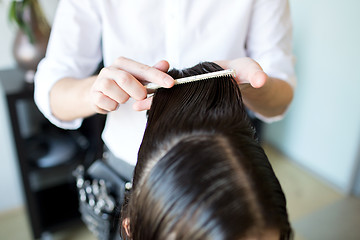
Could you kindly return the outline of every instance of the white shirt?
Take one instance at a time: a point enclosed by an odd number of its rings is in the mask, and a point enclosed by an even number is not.
[[[151,66],[161,59],[169,60],[171,67],[180,68],[191,67],[202,61],[229,60],[247,56],[257,61],[269,76],[282,79],[294,86],[295,82],[292,49],[291,19],[290,18],[288,0],[146,0],[62,0],[59,4],[54,22],[46,56],[39,65],[35,80],[35,100],[39,108],[48,119],[57,126],[68,129],[76,129],[81,125],[82,119],[64,123],[52,115],[49,103],[49,92],[54,83],[64,77],[84,78],[90,76],[96,69],[102,58],[105,66],[111,65],[120,55]],[[106,125],[102,136],[105,143],[114,154],[132,164],[136,163],[138,149],[140,145],[146,122],[145,112],[135,112],[132,108],[132,98],[128,103],[124,104],[117,110],[108,114]],[[280,118],[265,118],[258,114],[258,117],[266,121],[270,121]]]

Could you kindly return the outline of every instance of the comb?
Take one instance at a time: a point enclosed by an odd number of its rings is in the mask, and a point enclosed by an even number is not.
[[[231,69],[226,69],[228,70],[225,70],[213,72],[187,77],[176,79],[174,85],[182,84],[191,82],[204,80],[212,78],[225,77],[231,77],[231,76],[235,78],[235,70]],[[150,83],[144,86],[149,90],[155,90],[159,88],[163,88],[159,85],[154,83]]]

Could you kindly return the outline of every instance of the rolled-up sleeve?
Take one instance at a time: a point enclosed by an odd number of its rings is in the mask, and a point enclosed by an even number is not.
[[[246,47],[247,55],[257,61],[266,73],[271,77],[280,79],[286,81],[294,88],[296,84],[296,80],[294,68],[295,60],[292,50],[292,24],[288,0],[256,0],[254,3],[253,10],[246,43]],[[255,115],[262,120],[266,122],[270,122],[280,120],[284,115],[268,118],[256,113]]]
[[[35,78],[35,87],[34,98],[37,105],[40,110],[48,120],[57,126],[66,129],[75,129],[81,126],[82,119],[77,119],[73,121],[62,121],[58,119],[52,114],[49,95],[52,87],[59,80],[66,77],[81,79],[90,76],[96,69],[102,58],[101,41],[101,20],[95,4],[93,0],[63,0],[59,2],[45,58],[39,63]]]

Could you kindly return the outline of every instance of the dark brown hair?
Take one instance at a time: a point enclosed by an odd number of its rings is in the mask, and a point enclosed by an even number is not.
[[[238,85],[232,77],[222,77],[218,78],[178,85],[170,89],[160,89],[155,93],[152,106],[148,113],[148,123],[138,155],[138,162],[135,169],[133,181],[133,188],[123,206],[122,219],[130,218],[130,239],[138,240],[193,239],[241,239],[251,236],[260,236],[266,229],[274,229],[280,232],[280,240],[291,239],[291,229],[288,219],[285,196],[264,151],[254,137],[254,131],[247,118]],[[175,78],[183,77],[222,70],[217,64],[206,62],[184,70],[173,70],[168,73]],[[127,238],[124,229],[122,229],[122,238]]]

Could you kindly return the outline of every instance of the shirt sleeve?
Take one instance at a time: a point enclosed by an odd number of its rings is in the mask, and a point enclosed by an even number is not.
[[[34,98],[37,105],[40,110],[48,120],[57,126],[66,129],[75,129],[80,127],[83,119],[77,119],[73,121],[62,121],[56,118],[51,112],[49,94],[52,87],[58,80],[67,77],[77,78],[79,79],[87,77],[94,73],[102,59],[101,40],[101,20],[96,7],[92,0],[63,0],[59,2],[52,29],[45,58],[39,63],[35,78],[35,85]]]
[[[292,52],[292,24],[288,0],[255,0],[254,2],[251,19],[246,42],[246,50],[248,56],[258,62],[265,72],[271,77],[277,78],[286,81],[294,88],[296,84],[296,80],[294,68],[295,59]],[[255,114],[258,118],[266,122],[271,122],[279,120],[284,116],[282,115],[269,118],[256,113]]]

